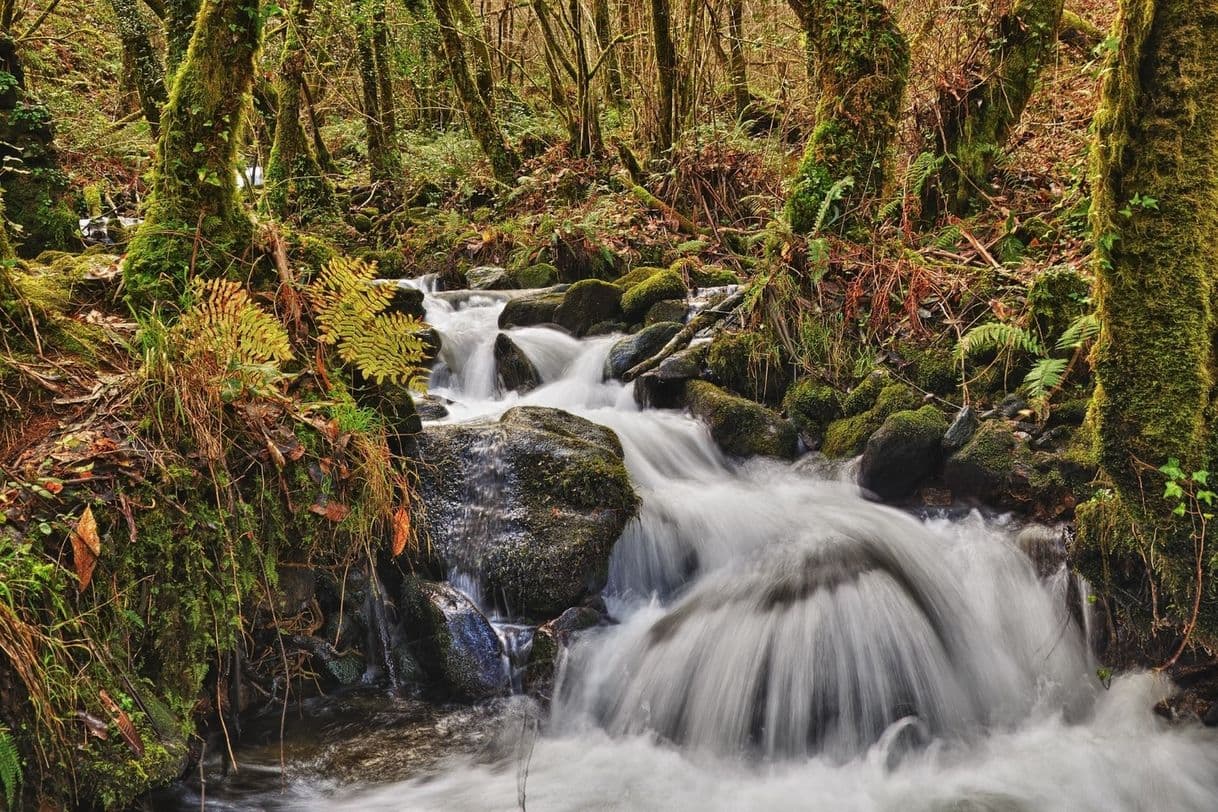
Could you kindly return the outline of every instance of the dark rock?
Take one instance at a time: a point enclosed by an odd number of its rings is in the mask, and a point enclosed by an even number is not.
[[[486,265],[470,268],[466,273],[467,286],[474,290],[501,290],[514,288],[515,285],[508,271],[504,267]]]
[[[588,279],[572,285],[566,292],[551,319],[571,332],[575,336],[586,336],[592,326],[604,322],[617,322],[622,315],[621,302],[622,295],[620,290],[610,283],[595,279]]]
[[[793,459],[798,453],[798,440],[794,427],[777,413],[755,402],[733,395],[709,382],[694,380],[686,384],[686,401],[692,414],[707,424],[716,443],[728,454],[741,457],[764,456]]]
[[[575,635],[579,632],[605,623],[607,619],[604,612],[595,608],[584,606],[568,608],[558,617],[537,628],[533,637],[525,674],[525,688],[530,691],[541,690],[552,682],[562,649],[569,646]]]
[[[1004,417],[1010,419],[1018,417],[1020,413],[1029,408],[1027,401],[1018,395],[1014,394],[1008,394],[1001,402],[998,407],[998,412]]]
[[[944,450],[950,453],[963,447],[973,435],[980,423],[975,411],[972,406],[964,406],[956,414],[942,439],[942,446]]]
[[[882,499],[895,500],[909,496],[924,480],[935,472],[940,458],[940,444],[948,425],[943,415],[934,406],[925,406],[915,411],[900,411],[890,415],[867,442],[860,467],[859,482],[862,487],[874,493]]]
[[[535,388],[543,382],[535,366],[530,360],[510,338],[506,333],[499,333],[493,346],[499,384],[503,390],[524,392]]]
[[[612,430],[553,408],[520,407],[509,410],[500,421],[425,427],[420,444],[421,456],[430,463],[421,469],[420,490],[427,509],[423,530],[450,566],[481,573],[487,593],[524,617],[548,619],[604,587],[611,548],[637,509],[637,500],[623,464],[621,444]]]
[[[393,280],[383,283],[393,287],[393,296],[384,312],[397,313],[422,320],[425,318],[424,293],[418,289]]]
[[[833,421],[827,426],[821,449],[825,456],[832,458],[851,457],[862,453],[871,435],[878,431],[888,417],[897,412],[919,408],[921,400],[915,392],[904,384],[890,383],[881,390],[871,406],[865,411]]]
[[[641,405],[656,408],[682,408],[685,403],[685,385],[687,381],[697,379],[701,374],[709,345],[704,343],[674,353],[664,360],[654,369],[649,371],[636,379],[634,389],[635,401]]]
[[[502,644],[488,620],[467,597],[447,583],[435,583],[412,578],[405,581],[399,606],[402,616],[402,628],[418,653],[423,670],[443,687],[445,693],[461,699],[476,700],[505,693],[510,685],[504,664]]]
[[[540,291],[513,298],[508,301],[498,319],[498,326],[503,329],[518,326],[533,326],[555,322],[556,312],[564,300],[565,292],[549,289],[545,289]]]
[[[995,506],[1009,503],[1014,489],[1024,489],[1031,462],[1029,449],[1018,440],[1010,424],[999,420],[989,420],[982,423],[966,445],[950,456],[944,466],[944,481],[957,497],[970,498]]]
[[[423,420],[439,420],[448,416],[449,412],[447,406],[448,402],[438,396],[427,394],[415,395],[414,403],[418,416]]]
[[[681,325],[671,322],[666,322],[653,325],[622,339],[613,345],[605,361],[604,374],[606,378],[619,378],[627,371],[639,363],[650,358],[667,344],[681,329]]]
[[[657,302],[648,310],[644,319],[644,325],[648,326],[664,322],[675,322],[681,324],[685,323],[689,310],[688,303],[683,299],[665,299]]]
[[[1039,577],[1046,578],[1057,572],[1066,561],[1067,551],[1063,531],[1059,528],[1053,528],[1040,525],[1031,525],[1022,529],[1016,536],[1015,543],[1030,559]]]
[[[1045,451],[1057,449],[1064,447],[1074,435],[1073,427],[1066,425],[1060,425],[1042,431],[1032,442],[1032,448],[1039,451]]]

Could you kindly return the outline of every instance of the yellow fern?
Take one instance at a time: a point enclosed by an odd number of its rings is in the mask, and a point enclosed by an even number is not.
[[[423,363],[426,352],[424,337],[427,326],[417,318],[398,313],[384,313],[394,296],[392,287],[374,283],[376,265],[361,260],[338,257],[328,263],[309,286],[308,293],[318,323],[321,342],[335,347],[340,359],[355,366],[364,376],[380,383],[387,381],[417,387],[423,382]]]

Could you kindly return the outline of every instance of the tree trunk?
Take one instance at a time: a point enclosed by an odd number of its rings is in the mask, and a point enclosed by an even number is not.
[[[158,135],[161,108],[166,99],[164,72],[158,55],[151,42],[149,30],[134,0],[109,0],[117,21],[117,27],[124,49],[130,60],[142,112],[154,135]]]
[[[380,17],[383,26],[384,0],[371,0],[371,7],[365,5],[366,14],[357,22],[356,42],[363,97],[370,182],[378,188],[378,196],[389,205],[396,201],[402,177],[402,166],[396,143],[396,135],[390,126],[393,121],[393,99],[386,66],[387,55],[379,48],[376,20]]]
[[[165,17],[166,49],[166,75],[169,79],[166,84],[172,86],[174,75],[185,58],[192,37],[195,24],[200,8],[201,0],[167,0]]]
[[[218,276],[229,272],[251,248],[252,224],[241,204],[236,183],[240,141],[254,75],[254,58],[261,40],[261,14],[257,0],[202,0],[186,59],[174,78],[168,103],[163,111],[152,190],[145,220],[133,238],[124,267],[124,280],[128,301],[141,308],[184,295],[194,275]]]
[[[796,175],[787,204],[787,214],[794,231],[805,234],[834,222],[844,230],[865,221],[888,181],[892,144],[896,134],[909,70],[909,46],[881,0],[787,0],[804,24],[808,51],[808,70],[816,96],[815,117],[816,125]]]
[[[1203,565],[1194,529],[1169,514],[1175,504],[1163,497],[1164,481],[1155,468],[1174,457],[1185,472],[1216,469],[1218,433],[1214,428],[1217,319],[1214,257],[1218,255],[1218,30],[1218,0],[1123,0],[1117,28],[1119,47],[1106,72],[1101,104],[1095,123],[1092,225],[1097,251],[1097,301],[1102,327],[1095,354],[1096,390],[1092,406],[1100,464],[1114,485],[1115,496],[1079,507],[1080,541],[1094,550],[1148,564],[1159,589],[1159,613],[1187,626],[1205,573],[1212,585],[1214,558]],[[1218,623],[1210,613],[1199,630],[1212,646],[1218,638]]]
[[[464,4],[465,0],[434,0],[434,7],[441,32],[444,50],[453,84],[465,114],[468,127],[489,160],[495,178],[506,185],[514,185],[516,172],[520,165],[519,157],[511,150],[493,112],[487,105],[485,96],[480,92],[470,73],[464,42],[454,11],[454,5]]]
[[[301,112],[304,83],[305,49],[305,33],[315,0],[298,0],[291,10],[285,32],[277,85],[278,100],[274,138],[266,172],[266,202],[271,212],[282,219],[294,214],[304,216],[329,210],[333,207],[333,191],[318,162],[310,149],[308,138],[301,123]]]
[[[608,0],[593,0],[593,21],[597,43],[602,53],[606,53],[604,68],[607,72],[606,85],[608,89],[608,98],[614,106],[620,108],[624,105],[623,83],[621,69],[613,38]]]
[[[744,0],[729,0],[728,21],[729,61],[730,77],[737,118],[743,121],[751,102],[747,72],[747,62],[744,52],[743,23]]]
[[[676,52],[671,30],[671,11],[670,0],[650,0],[653,32],[653,45],[658,74],[659,99],[657,109],[657,132],[653,147],[653,154],[661,155],[670,151],[678,135],[679,117],[677,106],[678,82],[678,68]]]
[[[942,90],[937,108],[940,118],[938,129],[939,153],[945,160],[937,182],[928,183],[926,214],[933,214],[942,208],[961,216],[966,214],[978,196],[987,190],[989,173],[1021,116],[1055,47],[1063,12],[1063,0],[1019,0],[1011,11],[1001,17],[989,43],[987,64],[966,69],[966,74],[980,77],[965,93]]]

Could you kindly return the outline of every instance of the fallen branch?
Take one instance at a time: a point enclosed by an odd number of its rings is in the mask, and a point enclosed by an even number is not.
[[[697,237],[709,235],[707,231],[698,227],[694,222],[668,204],[658,198],[645,188],[634,182],[629,173],[621,170],[616,177],[623,184],[633,197],[645,206],[659,212],[675,222],[681,232]]]
[[[743,287],[715,307],[708,307],[699,313],[656,354],[633,367],[622,376],[622,380],[628,383],[657,367],[667,358],[689,344],[697,333],[721,320],[737,308],[745,300],[749,287]]]

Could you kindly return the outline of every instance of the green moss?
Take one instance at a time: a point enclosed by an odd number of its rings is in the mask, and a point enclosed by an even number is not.
[[[722,266],[708,265],[690,269],[689,274],[690,285],[698,288],[717,287],[739,284],[739,278],[734,272]]]
[[[687,289],[681,277],[669,270],[653,275],[626,290],[621,301],[623,313],[630,322],[640,322],[651,306],[662,300],[685,298]]]
[[[733,395],[706,381],[692,380],[686,384],[686,401],[692,413],[707,424],[714,439],[727,454],[740,457],[767,456],[788,459],[794,458],[798,450],[798,441],[794,428],[777,413],[752,401]]]
[[[807,437],[820,438],[829,423],[840,416],[842,412],[839,394],[834,388],[811,378],[805,378],[789,388],[783,400],[783,408],[798,430]]]
[[[923,391],[938,395],[946,395],[953,392],[961,382],[962,371],[952,350],[939,347],[932,346],[920,348],[902,348],[903,353],[912,363],[914,384]]]
[[[754,330],[719,332],[713,340],[707,355],[707,365],[716,382],[738,395],[762,402],[777,403],[788,388],[791,378],[790,367],[783,352],[765,327]]]
[[[622,312],[621,304],[622,296],[620,289],[610,283],[596,279],[586,279],[574,284],[566,291],[560,304],[554,314],[554,321],[578,336],[586,336],[593,326],[618,320]]]
[[[512,272],[511,276],[519,289],[532,289],[549,287],[558,283],[558,270],[552,265],[545,262],[526,266]]]
[[[881,392],[892,383],[891,375],[885,369],[875,369],[842,399],[842,411],[844,416],[851,417],[862,413],[872,408]]]
[[[821,449],[825,455],[832,458],[856,456],[863,451],[869,438],[881,427],[886,419],[897,412],[916,408],[920,401],[919,396],[904,384],[892,383],[883,387],[870,408],[860,413],[832,421],[827,427]]]
[[[1056,341],[1075,319],[1087,312],[1090,308],[1091,284],[1089,280],[1069,266],[1057,266],[1045,270],[1034,279],[1028,291],[1027,302],[1035,328],[1043,341],[1050,345]]]
[[[644,265],[634,268],[613,282],[613,283],[624,291],[624,292],[637,285],[664,271],[663,268]]]

